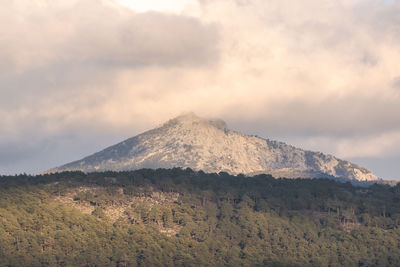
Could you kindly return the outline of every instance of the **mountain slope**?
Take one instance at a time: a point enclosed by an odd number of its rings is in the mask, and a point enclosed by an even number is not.
[[[212,174],[176,169],[142,170],[127,172],[88,173],[74,172],[51,175],[28,176],[24,175],[0,177],[0,266],[314,266],[400,266],[400,204],[400,185],[393,187],[374,185],[368,188],[362,188],[326,179],[288,179],[276,180],[266,174],[250,178],[220,174]]]
[[[373,174],[367,170],[347,161],[341,160],[333,156],[299,149],[284,143],[242,134],[228,129],[226,123],[221,120],[207,120],[190,113],[171,120],[159,127],[141,134],[82,159],[51,170],[49,172],[72,170],[81,170],[86,172],[112,170],[116,171],[123,170],[130,170],[144,168],[159,168],[186,167],[207,172],[218,172],[223,171],[233,174],[271,173],[277,177],[333,177],[361,181],[371,181],[379,179]]]

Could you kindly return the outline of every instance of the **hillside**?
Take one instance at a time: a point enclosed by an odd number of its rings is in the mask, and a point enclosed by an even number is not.
[[[97,173],[67,172],[48,175],[0,177],[0,266],[331,266],[400,266],[400,186],[374,185],[368,188],[355,187],[348,183],[340,183],[327,179],[276,179],[268,175],[261,175],[250,178],[230,175],[226,173],[215,174],[177,169],[143,169],[138,171]]]
[[[317,152],[308,151],[279,142],[243,134],[229,129],[224,121],[203,119],[191,113],[171,120],[159,127],[141,134],[82,159],[51,170],[48,172],[72,171],[80,170],[85,172],[102,171],[118,171],[133,170],[143,168],[170,168],[179,167],[210,172],[218,172],[223,171],[232,174],[250,174],[261,173],[272,174],[276,177],[297,178],[319,178],[323,177],[342,178],[354,181],[374,181],[379,180],[373,173],[350,162]]]

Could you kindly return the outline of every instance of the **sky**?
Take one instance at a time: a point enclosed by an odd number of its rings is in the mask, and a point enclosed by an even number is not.
[[[222,118],[234,130],[288,143],[302,148],[330,154],[357,163],[385,179],[400,179],[400,37],[400,0],[306,0],[300,1],[278,0],[84,0],[3,0],[0,4],[0,174],[30,173],[35,174],[83,157],[157,126],[170,119],[183,113],[192,111],[201,117]]]

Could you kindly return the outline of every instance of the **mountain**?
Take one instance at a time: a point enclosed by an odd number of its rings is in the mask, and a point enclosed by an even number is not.
[[[87,172],[112,170],[114,171],[131,170],[143,168],[171,168],[176,167],[189,168],[206,172],[226,172],[232,174],[249,174],[268,173],[276,177],[299,178],[321,178],[325,177],[346,179],[354,181],[374,181],[378,179],[373,173],[350,162],[339,159],[331,155],[327,155],[317,152],[308,151],[280,142],[247,135],[228,129],[227,123],[219,119],[213,120],[200,118],[193,113],[189,113],[170,120],[161,126],[136,136],[84,158],[53,169],[48,172],[57,172],[71,170],[79,170]]]

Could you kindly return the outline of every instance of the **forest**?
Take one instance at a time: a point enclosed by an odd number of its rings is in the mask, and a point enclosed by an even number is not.
[[[243,175],[233,176],[223,172],[207,174],[201,171],[175,168],[171,169],[143,169],[135,171],[94,173],[66,172],[33,176],[28,175],[0,176],[0,266],[400,266],[400,185],[373,184],[367,188],[327,179],[276,179],[269,175],[258,175],[250,178]]]

